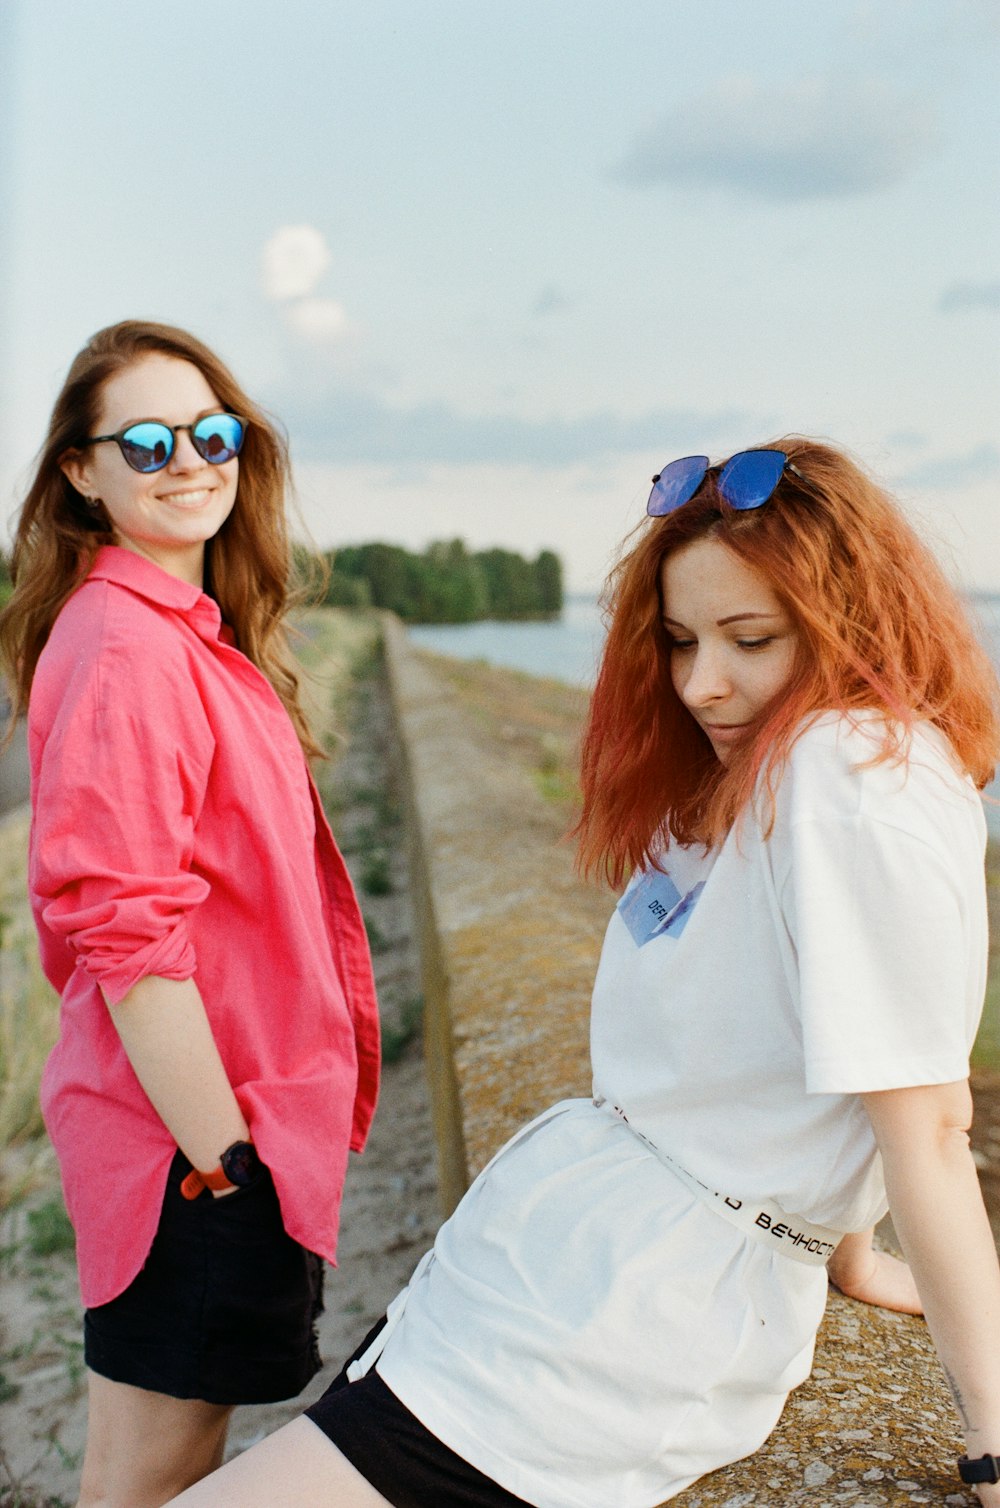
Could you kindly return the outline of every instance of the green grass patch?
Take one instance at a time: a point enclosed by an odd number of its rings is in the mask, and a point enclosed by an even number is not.
[[[366,855],[362,862],[359,875],[361,887],[367,895],[375,897],[391,894],[394,889],[388,855],[380,851],[375,851]]]
[[[30,1251],[36,1258],[75,1250],[75,1233],[60,1198],[52,1198],[37,1208],[27,1212],[27,1244]]]
[[[539,769],[533,772],[533,776],[536,788],[544,800],[557,804],[569,804],[579,800],[579,787],[575,776],[564,770],[551,770]]]
[[[404,1002],[400,1010],[398,1024],[384,1026],[382,1033],[382,1063],[393,1064],[399,1060],[421,1027],[423,1015],[423,996],[414,996]]]

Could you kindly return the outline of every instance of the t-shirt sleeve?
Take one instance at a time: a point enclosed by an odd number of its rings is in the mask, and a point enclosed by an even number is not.
[[[90,658],[83,657],[61,692],[52,718],[34,750],[33,822],[30,885],[40,921],[76,955],[75,964],[94,976],[111,1004],[117,1004],[140,978],[154,974],[177,980],[191,977],[197,965],[187,923],[210,889],[205,878],[192,871],[195,825],[204,800],[214,743],[199,697],[181,665],[157,653],[157,646],[137,640],[134,645],[106,644]]]
[[[905,830],[857,812],[834,820],[798,820],[790,833],[790,867],[780,902],[796,954],[807,1091],[814,1093],[862,1092],[960,1080],[967,1075],[971,1036],[968,1004],[971,942],[968,894],[957,866],[931,844]]]

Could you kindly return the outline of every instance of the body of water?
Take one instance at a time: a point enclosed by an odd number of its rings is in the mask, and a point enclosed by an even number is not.
[[[561,618],[548,622],[507,623],[490,621],[463,625],[413,625],[408,631],[413,642],[434,651],[464,659],[477,659],[582,686],[593,685],[604,636],[597,600],[589,597],[568,597]],[[1000,594],[971,596],[970,605],[984,641],[1000,672]],[[991,832],[1000,838],[1000,777],[986,791],[999,804],[985,808]]]
[[[596,599],[589,597],[568,597],[560,619],[541,622],[516,622],[488,621],[455,625],[412,625],[407,632],[415,644],[440,653],[463,659],[480,659],[490,663],[564,681],[570,684],[590,687],[593,683],[604,638],[604,632]]]

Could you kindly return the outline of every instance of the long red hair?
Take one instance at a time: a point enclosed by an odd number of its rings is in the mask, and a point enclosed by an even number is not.
[[[604,598],[609,631],[585,729],[582,752],[583,811],[576,830],[582,872],[602,875],[617,889],[632,869],[652,862],[669,842],[718,844],[746,808],[762,778],[771,792],[804,720],[824,712],[874,709],[887,716],[885,737],[874,761],[899,757],[914,720],[930,720],[947,737],[959,762],[980,788],[991,779],[1000,748],[1000,702],[996,675],[955,590],[893,500],[845,454],[829,445],[793,436],[775,441],[801,475],[786,469],[773,498],[759,510],[735,512],[720,498],[712,472],[691,501],[666,518],[648,520],[635,531],[634,542],[609,576]],[[662,621],[661,574],[665,559],[686,544],[711,534],[766,578],[798,628],[799,650],[789,684],[760,716],[728,764],[723,766],[672,686],[668,637]]]

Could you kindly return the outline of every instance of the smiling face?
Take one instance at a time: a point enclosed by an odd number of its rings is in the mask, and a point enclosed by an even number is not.
[[[664,621],[670,643],[671,678],[678,696],[707,735],[719,760],[725,764],[747,726],[789,682],[799,643],[799,632],[768,581],[716,538],[704,537],[685,545],[665,560],[661,573]]]
[[[147,475],[130,469],[115,442],[93,445],[65,458],[61,467],[75,488],[86,497],[101,499],[114,528],[115,542],[148,558],[170,574],[201,587],[203,579],[205,542],[216,535],[234,506],[239,473],[239,459],[212,466],[196,452],[187,429],[176,433],[174,451],[165,468]],[[201,371],[190,362],[160,353],[147,354],[109,379],[101,392],[99,414],[92,434],[108,435],[139,419],[156,418],[171,426],[191,423],[200,415],[224,408]]]

